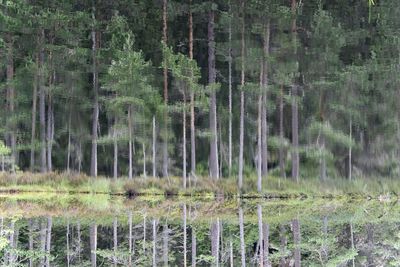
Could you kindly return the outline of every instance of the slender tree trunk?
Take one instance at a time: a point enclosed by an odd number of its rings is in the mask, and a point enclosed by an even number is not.
[[[146,224],[147,226],[146,220],[146,216],[144,216],[143,219],[143,252],[144,256],[146,252]]]
[[[269,227],[268,223],[263,223],[263,231],[264,239],[263,245],[264,253],[263,251],[264,259],[264,265],[267,267],[271,266],[269,260]]]
[[[197,246],[196,233],[195,229],[192,225],[192,267],[195,267],[196,265],[197,250]]]
[[[46,244],[46,262],[45,266],[48,267],[50,267],[50,262],[51,244],[52,226],[52,217],[49,216],[47,219],[47,227]]]
[[[234,267],[234,263],[233,250],[233,244],[232,237],[230,237],[229,246],[229,253],[230,265],[229,265],[230,267]]]
[[[142,143],[143,157],[143,177],[146,178],[147,178],[146,162],[146,146],[144,142]]]
[[[90,256],[91,261],[91,265],[92,267],[96,267],[97,265],[97,257],[96,253],[97,247],[97,225],[95,224],[91,224],[90,227],[90,244],[91,258]]]
[[[41,160],[41,165],[40,169],[43,174],[47,171],[46,156],[46,133],[45,129],[46,129],[45,106],[45,97],[46,91],[45,93],[44,78],[44,47],[43,49],[45,38],[45,34],[42,28],[41,33],[41,44],[39,60],[39,91],[40,89],[39,96],[39,106],[40,128],[40,142],[41,152],[40,156]]]
[[[186,267],[187,265],[187,208],[185,203],[183,206],[183,241],[183,255],[184,261],[183,266]]]
[[[133,242],[133,232],[132,217],[132,213],[133,212],[129,211],[128,216],[129,235],[128,239],[129,251],[129,257],[128,261],[129,267],[132,267],[132,257],[134,253]]]
[[[28,223],[29,239],[29,243],[28,248],[30,253],[33,253],[34,247],[34,230],[33,219],[29,219]],[[32,257],[30,257],[29,260],[29,267],[33,267],[34,262]]]
[[[263,73],[264,69],[263,68],[264,64],[262,62],[260,65],[260,89],[258,99],[258,109],[257,130],[258,128],[257,135],[257,178],[258,176],[257,183],[257,190],[260,194],[262,190],[262,176],[263,158],[262,156],[263,152],[262,141],[263,135],[262,137],[263,131],[262,127],[263,97]]]
[[[243,158],[244,142],[244,107],[245,97],[244,93],[245,77],[245,0],[241,0],[242,19],[241,34],[241,79],[240,102],[240,127],[239,132],[240,130],[239,139],[239,164],[238,183],[239,191],[243,190],[242,189],[243,183],[243,168],[244,162]]]
[[[295,80],[292,86],[292,179],[299,183],[299,153],[298,120],[298,99],[297,101],[298,88]],[[293,18],[292,21],[292,34],[293,50],[294,60],[297,60],[297,36],[296,15],[297,5],[296,0],[292,0],[291,9]]]
[[[97,35],[98,33],[93,26],[91,34],[92,42],[92,65],[93,85],[94,101],[93,105],[92,124],[92,128],[91,161],[90,172],[91,176],[96,177],[98,173],[97,160],[97,144],[98,138],[99,116],[99,105],[98,79],[97,58],[98,40]],[[94,23],[96,19],[95,14],[96,10],[95,3],[93,1],[92,19]]]
[[[168,256],[169,250],[169,234],[168,225],[166,224],[164,224],[163,231],[163,262],[164,266],[168,266],[169,260],[169,254]]]
[[[33,87],[32,102],[32,106],[31,127],[31,141],[30,162],[30,168],[31,172],[34,172],[35,158],[35,144],[36,128],[37,108],[37,99],[38,83],[39,69],[39,55],[36,55],[36,71],[34,75]]]
[[[128,178],[131,179],[132,179],[133,171],[133,153],[132,148],[133,144],[132,129],[132,111],[131,107],[129,107],[128,112],[128,122],[129,140],[128,144],[129,156],[129,163]]]
[[[113,224],[113,251],[114,253],[113,258],[113,262],[114,266],[117,266],[117,261],[118,243],[118,222],[117,217],[114,217]]]
[[[283,99],[283,85],[281,85],[280,93],[279,98],[279,136],[280,140],[279,151],[279,163],[280,175],[282,178],[286,178],[285,166],[284,157],[284,138],[283,119],[283,110],[284,106]]]
[[[183,157],[182,161],[183,169],[183,188],[186,189],[187,185],[187,164],[186,160],[187,156],[186,145],[186,95],[184,91],[183,96],[183,126],[182,130],[183,134],[183,141],[182,145],[183,149]]]
[[[168,156],[168,109],[167,111],[168,103],[168,67],[166,63],[163,70],[164,86],[164,102],[165,106],[164,115],[164,125],[163,148],[163,177],[168,177],[168,163],[169,159]],[[168,41],[167,28],[167,17],[168,15],[167,10],[168,0],[163,0],[163,42],[166,46]]]
[[[351,182],[352,178],[352,146],[350,143],[348,151],[348,178]],[[352,139],[352,120],[350,117],[349,126],[349,135],[351,141]]]
[[[153,177],[156,177],[156,129],[155,116],[153,116],[152,123],[152,132],[153,136],[152,141],[152,167]]]
[[[229,0],[229,18],[228,39],[228,46],[229,44],[228,51],[228,103],[229,119],[228,132],[229,130],[228,137],[228,169],[229,177],[231,176],[232,166],[232,112],[232,21],[231,0]]]
[[[190,93],[190,125],[191,133],[190,131],[191,145],[191,173],[195,175],[196,167],[196,149],[195,128],[195,107],[194,88],[191,88]],[[192,61],[193,59],[193,23],[192,4],[192,0],[189,0],[190,9],[189,10],[189,57]],[[192,72],[192,76],[193,78],[193,74]]]
[[[115,123],[113,131],[113,144],[114,152],[113,169],[113,178],[116,179],[117,179],[118,175],[118,146],[117,135],[116,128],[117,120],[115,120]]]
[[[321,149],[320,167],[320,179],[323,181],[325,181],[327,177],[326,159],[325,154],[325,137],[323,132],[321,135],[320,141],[321,143],[320,147],[321,145],[320,151]]]
[[[294,251],[294,267],[300,267],[301,265],[301,261],[300,242],[300,237],[301,239],[300,232],[300,224],[298,219],[294,219],[292,222],[293,233]]]
[[[45,221],[43,219],[40,224],[40,240],[41,252],[43,256],[41,256],[41,261],[40,266],[45,266],[46,260],[46,241],[47,235],[46,237],[47,231],[47,226]]]
[[[70,227],[69,218],[67,221],[67,227],[66,238],[66,242],[67,252],[66,250],[67,256],[66,254],[67,258],[67,266],[69,267],[70,265],[70,246],[69,242],[70,238]]]
[[[265,31],[263,41],[263,47],[264,53],[263,66],[262,91],[262,114],[261,118],[262,124],[262,154],[261,152],[262,158],[262,176],[266,177],[268,173],[268,147],[267,143],[268,133],[267,112],[268,82],[268,68],[270,41],[270,23],[269,18],[265,26]]]
[[[219,221],[217,218],[217,221],[211,223],[211,232],[210,230],[211,238],[211,250],[213,259],[213,263],[212,266],[219,266],[219,225]]]
[[[279,266],[281,267],[285,267],[286,265],[286,256],[285,258],[286,253],[287,241],[286,234],[286,230],[284,225],[280,225],[280,234],[279,232],[280,238],[280,254],[282,255],[281,257]]]
[[[153,219],[153,255],[152,259],[153,267],[156,267],[157,266],[156,255],[156,250],[157,238],[156,225],[156,221],[157,220]]]
[[[14,61],[13,42],[11,34],[7,34],[7,63],[6,72],[7,90],[7,94],[8,98],[7,100],[9,116],[14,116],[15,104],[15,99],[14,76]],[[14,164],[17,160],[16,139],[16,124],[13,118],[10,123],[10,127],[9,132],[10,140],[9,145],[11,148],[11,152],[13,163],[13,171],[14,169]]]
[[[240,206],[239,211],[239,221],[240,239],[240,244],[241,262],[241,266],[244,267],[246,266],[245,249],[244,231],[244,221],[243,210]]]
[[[354,224],[350,223],[350,231],[351,245],[351,249],[354,250],[355,250],[354,237],[353,225]],[[352,267],[355,267],[355,260],[353,256],[352,261]]]
[[[49,90],[48,94],[48,98],[47,117],[47,168],[50,173],[52,170],[52,148],[54,136],[54,116],[53,99],[52,94]],[[49,82],[50,86],[54,86],[56,82],[56,76],[54,70],[53,73],[49,80]],[[50,54],[50,60],[52,63],[52,54]]]
[[[72,111],[71,110],[71,106],[69,111],[68,126],[68,137],[67,154],[67,171],[69,174],[70,170],[71,152],[71,116]]]
[[[259,266],[262,267],[264,266],[264,251],[263,247],[264,241],[263,229],[262,214],[262,208],[260,204],[258,204],[257,207],[258,220],[259,236],[259,243],[260,247],[259,252]]]
[[[210,174],[211,178],[215,179],[219,179],[219,170],[218,151],[217,128],[217,112],[216,108],[217,104],[216,93],[214,89],[212,89],[210,95],[210,130],[211,134],[210,141],[210,153],[209,160]],[[208,76],[209,74],[208,81],[209,85],[212,86],[216,83],[215,57],[215,34],[214,29],[215,25],[214,18],[215,20],[215,15],[213,10],[209,11],[208,32]]]

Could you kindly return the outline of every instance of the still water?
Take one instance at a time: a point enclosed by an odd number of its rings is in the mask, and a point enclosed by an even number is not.
[[[397,202],[383,202],[372,200],[326,200],[322,199],[245,201],[222,199],[218,200],[146,198],[138,198],[131,200],[101,195],[77,195],[20,194],[0,196],[0,266],[7,266],[400,266],[400,210]]]

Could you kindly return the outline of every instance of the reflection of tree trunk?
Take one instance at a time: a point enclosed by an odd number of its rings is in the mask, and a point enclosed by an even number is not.
[[[143,219],[143,253],[145,256],[146,250],[146,216],[144,216]]]
[[[128,216],[129,234],[129,238],[128,236],[129,242],[128,240],[129,248],[129,260],[128,258],[129,267],[133,266],[132,265],[132,257],[134,249],[133,248],[133,238],[132,217],[132,213],[130,210]]]
[[[263,251],[264,257],[264,265],[268,267],[269,265],[270,267],[269,258],[269,227],[268,223],[263,223],[263,238],[264,240],[263,245],[264,253]]]
[[[186,267],[187,265],[187,209],[186,204],[184,204],[183,209],[183,244],[184,264],[182,264]]]
[[[114,253],[113,258],[113,263],[115,267],[117,264],[117,259],[118,241],[118,222],[117,217],[114,217],[113,224],[113,249]]]
[[[79,220],[78,219],[77,226],[77,247],[78,261],[80,264],[81,260],[81,252],[82,248],[81,243],[81,225]]]
[[[114,154],[113,171],[113,178],[116,179],[117,179],[118,173],[118,145],[116,129],[117,125],[117,121],[116,119],[113,131],[113,142]]]
[[[70,246],[69,242],[70,238],[70,226],[69,219],[67,219],[67,223],[66,240],[66,245],[67,249],[66,253],[67,259],[67,266],[69,267],[70,265]]]
[[[323,259],[326,263],[328,259],[328,244],[327,246],[328,238],[328,221],[327,216],[324,216],[323,221],[323,232],[324,242],[322,247],[322,251]]]
[[[153,219],[153,255],[152,259],[153,267],[156,267],[157,266],[156,257],[156,250],[157,238],[156,225],[156,221],[157,220]]]
[[[169,233],[168,226],[166,223],[163,228],[163,258],[164,266],[168,266],[168,257],[169,249],[168,245],[169,241]]]
[[[258,108],[257,129],[257,190],[260,194],[261,193],[262,187],[262,183],[263,161],[262,154],[263,150],[262,143],[262,136],[263,132],[262,125],[262,114],[263,108],[262,110],[263,92],[263,80],[262,82],[263,76],[263,63],[261,63],[260,66],[260,89],[258,99]]]
[[[285,257],[287,244],[286,231],[285,227],[284,225],[280,225],[280,254],[282,255],[280,261],[280,267],[282,267],[286,266],[286,261]]]
[[[96,255],[97,245],[97,226],[96,224],[92,224],[90,227],[90,241],[91,259],[91,265],[92,267],[96,267],[97,265],[97,259]]]
[[[196,232],[193,226],[192,227],[192,267],[195,267],[196,265],[197,249]]]
[[[366,238],[367,244],[367,248],[366,253],[368,266],[375,266],[374,263],[374,257],[373,253],[374,245],[374,232],[373,225],[370,223],[369,222],[366,226],[367,236],[367,240]]]
[[[259,238],[259,266],[262,267],[264,266],[264,247],[263,249],[264,242],[263,238],[264,238],[263,232],[262,213],[262,208],[260,204],[258,204],[257,207],[258,220]]]
[[[233,257],[233,244],[232,237],[230,237],[229,246],[229,255],[230,263],[230,267],[233,267],[234,266]]]
[[[241,266],[244,267],[246,266],[245,253],[245,248],[244,231],[244,221],[243,214],[243,210],[240,206],[239,211],[239,219],[240,237],[240,242],[241,260]]]
[[[350,229],[351,245],[351,249],[354,250],[355,250],[354,238],[353,225],[354,224],[350,223]],[[355,267],[355,259],[353,256],[352,261],[352,267]]]
[[[28,248],[30,253],[33,253],[34,245],[34,239],[33,232],[34,230],[33,219],[29,219],[28,225],[29,237],[29,243]],[[33,267],[33,260],[31,256],[29,259],[29,267]]]
[[[13,265],[15,261],[15,255],[13,250],[15,249],[15,221],[13,220],[11,220],[10,226],[9,239],[10,251],[6,252],[7,256],[8,255],[7,259],[8,257],[7,261],[9,265]]]
[[[183,134],[183,141],[182,145],[183,149],[183,157],[182,161],[183,169],[183,188],[187,189],[186,188],[187,180],[187,161],[186,141],[186,117],[186,96],[185,89],[187,88],[183,88],[183,112],[183,126],[182,130]]]
[[[211,249],[213,260],[213,266],[218,266],[219,264],[219,223],[219,219],[217,219],[217,221],[211,223],[211,232],[210,230],[211,238]]]
[[[47,229],[46,246],[46,263],[45,265],[46,267],[50,267],[50,261],[51,243],[52,225],[52,217],[48,217],[47,220]]]
[[[294,266],[296,267],[300,267],[301,265],[300,238],[301,238],[300,233],[300,224],[298,219],[294,219],[292,222],[293,233],[294,247]]]

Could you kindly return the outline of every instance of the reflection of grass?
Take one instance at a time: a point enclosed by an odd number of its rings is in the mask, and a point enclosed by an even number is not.
[[[0,173],[0,192],[43,192],[76,193],[117,195],[128,195],[133,196],[140,195],[168,197],[172,196],[208,199],[213,199],[217,196],[224,196],[231,197],[238,196],[237,183],[236,178],[224,178],[217,181],[206,177],[200,177],[191,182],[192,186],[186,190],[182,188],[182,177],[172,177],[168,179],[148,178],[135,178],[131,180],[124,178],[114,180],[103,177],[93,178],[83,175],[60,173],[34,174],[30,173],[20,173],[14,174]],[[260,194],[256,192],[256,176],[249,176],[244,179],[243,197],[248,198],[258,197],[275,198],[333,197],[345,197],[355,198],[378,197],[382,200],[393,198],[400,190],[400,183],[393,179],[355,179],[351,181],[343,179],[329,179],[325,181],[310,178],[301,180],[298,184],[289,179],[284,179],[270,176],[263,181],[263,187],[264,191]]]

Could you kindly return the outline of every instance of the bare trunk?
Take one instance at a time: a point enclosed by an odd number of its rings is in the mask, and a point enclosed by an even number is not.
[[[320,179],[323,181],[325,181],[327,177],[326,161],[325,152],[325,137],[323,133],[322,134],[320,139],[321,139],[320,151],[321,152],[320,165]]]
[[[91,265],[92,267],[96,267],[97,265],[97,257],[96,253],[97,247],[97,226],[96,224],[92,224],[91,226],[90,224],[90,253]]]
[[[193,226],[192,227],[192,267],[195,267],[196,265],[197,249],[196,232]]]
[[[282,178],[286,178],[285,166],[284,157],[284,138],[283,119],[283,110],[284,106],[283,99],[283,85],[281,85],[281,88],[279,98],[279,135],[280,139],[279,152],[279,163],[280,175]]]
[[[113,178],[116,179],[117,179],[118,175],[118,144],[117,140],[116,125],[114,125],[113,134],[113,144],[114,152],[113,169]],[[115,124],[117,124],[117,121],[115,121]]]
[[[71,152],[71,106],[69,111],[68,126],[68,137],[67,154],[67,171],[69,174],[70,170]]]
[[[168,160],[169,162],[168,155],[168,109],[167,111],[168,103],[168,66],[165,64],[163,71],[164,85],[164,102],[165,106],[164,115],[164,125],[163,148],[163,177],[168,177]],[[166,46],[168,41],[167,32],[167,15],[168,17],[167,10],[167,1],[169,0],[163,0],[163,41]]]
[[[187,174],[186,157],[187,159],[186,150],[186,95],[184,91],[183,96],[183,126],[182,130],[183,134],[183,144],[182,142],[183,150],[183,157],[182,161],[183,169],[183,188],[186,189],[187,185]]]
[[[113,257],[113,262],[114,266],[117,266],[117,261],[118,243],[118,221],[116,217],[114,217],[113,224],[113,250],[114,254]]]
[[[244,105],[245,97],[244,93],[245,77],[245,16],[245,0],[241,0],[241,9],[243,13],[242,16],[241,39],[241,79],[240,102],[240,127],[239,132],[240,130],[239,139],[239,164],[238,183],[239,191],[243,190],[242,189],[243,183],[243,168],[244,162],[243,164],[244,136]]]
[[[263,97],[263,63],[261,63],[260,70],[260,90],[258,98],[258,115],[257,124],[258,128],[257,137],[257,177],[258,177],[257,182],[257,190],[260,194],[262,190],[262,173],[263,161],[262,154],[263,150],[262,143],[262,136],[263,132],[262,125]]]
[[[263,63],[262,94],[262,114],[261,118],[262,124],[262,129],[261,133],[262,137],[262,150],[261,154],[262,158],[262,176],[266,177],[268,173],[268,147],[267,143],[268,133],[267,112],[268,82],[268,62],[269,58],[270,36],[270,21],[268,20],[266,24],[265,29],[263,44],[264,56]]]
[[[45,97],[46,91],[45,93],[44,78],[44,50],[43,46],[45,37],[44,30],[41,30],[41,46],[39,60],[39,91],[40,89],[39,96],[39,106],[40,128],[40,142],[41,152],[40,156],[41,160],[41,166],[40,168],[42,173],[45,173],[47,171],[46,156],[46,131],[45,133],[46,128],[45,107]]]
[[[246,266],[245,249],[244,231],[244,221],[243,210],[240,206],[239,211],[239,219],[240,237],[240,244],[241,262],[241,266],[244,267]]]
[[[50,267],[50,260],[51,244],[52,226],[52,217],[48,217],[47,220],[47,227],[46,244],[46,261],[45,265],[46,267]]]
[[[153,136],[152,141],[152,165],[153,177],[156,177],[156,127],[155,118],[153,115],[152,124],[152,132]]]
[[[13,45],[13,41],[11,35],[7,33],[7,65],[6,70],[7,92],[7,100],[9,116],[14,116],[15,102],[15,98],[14,77],[14,64]],[[10,123],[9,136],[9,145],[11,148],[11,153],[13,162],[12,163],[12,168],[14,171],[14,164],[17,160],[16,139],[16,124],[12,118]]]
[[[348,178],[351,182],[352,178],[352,146],[350,143],[348,151]],[[349,126],[349,135],[351,141],[352,139],[352,120],[350,117]]]
[[[301,239],[300,232],[300,224],[298,219],[294,219],[292,222],[293,233],[294,251],[294,266],[296,267],[300,267],[301,265],[301,261],[300,242],[300,237]]]
[[[190,119],[191,117],[190,125],[191,133],[190,131],[191,145],[191,173],[195,175],[196,167],[196,149],[195,128],[195,108],[194,95],[193,88],[191,88],[190,97]],[[189,57],[192,61],[193,59],[193,17],[191,8],[192,2],[192,0],[189,0],[190,7],[189,14]],[[192,75],[193,77],[193,72]]]
[[[299,183],[299,157],[298,124],[298,104],[297,99],[298,89],[295,79],[292,88],[292,179]],[[291,9],[293,18],[292,23],[292,34],[293,50],[294,60],[298,61],[297,60],[297,34],[296,17],[296,13],[297,5],[296,0],[292,0]]]
[[[183,206],[183,241],[183,255],[184,261],[183,266],[186,267],[187,265],[187,208],[185,203]]]
[[[52,148],[54,136],[54,113],[53,102],[52,93],[48,91],[48,97],[47,118],[47,168],[50,173],[52,170]],[[49,80],[50,82],[49,81],[50,86],[54,86],[55,84],[55,80],[56,76],[54,70],[53,73]],[[52,55],[50,55],[50,61],[52,61]]]
[[[133,153],[132,148],[133,144],[132,129],[132,111],[131,107],[129,107],[128,112],[128,124],[129,140],[128,144],[129,156],[129,163],[128,178],[131,179],[132,179],[133,171]]]
[[[229,16],[228,43],[229,44],[228,51],[228,91],[229,89],[228,96],[228,100],[229,104],[228,108],[229,112],[229,122],[228,129],[229,127],[228,140],[228,171],[229,177],[231,176],[232,166],[232,22],[231,1],[229,0]]]
[[[41,265],[39,266],[45,266],[46,258],[46,242],[47,226],[45,221],[43,219],[40,224],[40,240],[41,252],[43,256],[41,256]]]
[[[258,220],[259,236],[259,243],[260,247],[259,252],[259,266],[262,267],[264,266],[264,251],[263,247],[264,241],[263,229],[262,216],[262,208],[260,204],[258,204],[257,207]]]
[[[156,267],[157,266],[156,255],[156,250],[157,238],[156,225],[156,221],[157,220],[153,219],[153,252],[152,263],[153,267]]]
[[[219,266],[219,230],[220,232],[219,225],[219,221],[217,218],[217,221],[211,223],[211,246],[211,250],[213,259],[213,263],[212,266]]]
[[[93,26],[91,34],[92,42],[92,65],[93,85],[94,101],[93,106],[92,123],[91,158],[90,175],[97,178],[97,170],[98,172],[97,163],[97,149],[99,118],[98,83],[97,57],[97,52],[98,44],[97,35],[98,33]],[[93,23],[96,19],[95,16],[96,9],[93,3],[92,17]]]
[[[39,57],[37,54],[36,59],[36,72],[34,75],[33,87],[32,102],[32,106],[31,127],[31,141],[30,162],[30,169],[32,173],[34,171],[35,159],[35,144],[36,128],[37,108],[37,99],[38,83],[39,67]]]
[[[218,151],[217,128],[217,114],[216,105],[217,107],[216,98],[216,92],[212,88],[210,95],[210,131],[211,135],[210,140],[210,151],[209,162],[210,174],[211,178],[215,179],[219,179],[219,172]],[[215,57],[215,42],[214,21],[215,15],[213,10],[209,11],[208,32],[208,76],[209,74],[208,81],[209,85],[212,86],[216,83]]]

